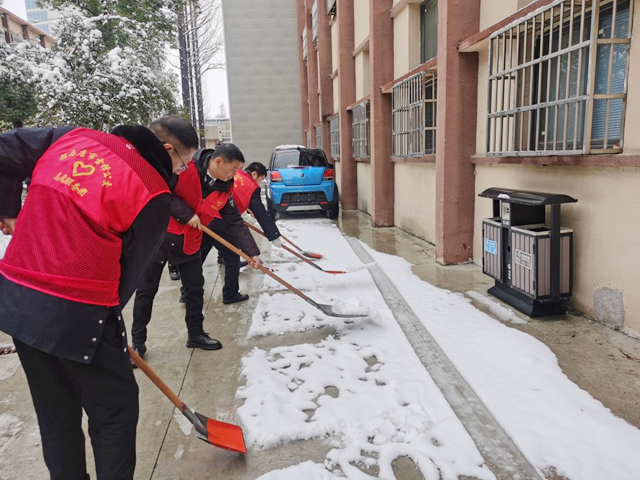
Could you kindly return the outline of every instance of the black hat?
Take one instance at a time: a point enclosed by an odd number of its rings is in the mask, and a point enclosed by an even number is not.
[[[154,133],[144,126],[136,125],[121,125],[112,129],[111,133],[115,135],[126,139],[133,145],[145,160],[158,171],[168,185],[172,182],[173,169],[171,159],[161,142],[157,138]]]

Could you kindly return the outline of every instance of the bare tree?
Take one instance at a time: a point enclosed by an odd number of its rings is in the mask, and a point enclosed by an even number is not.
[[[204,145],[204,111],[202,85],[202,78],[208,71],[225,68],[224,61],[222,57],[223,43],[220,0],[188,0],[179,15],[179,38],[180,68],[182,79],[183,104],[189,110],[193,123],[197,126]]]

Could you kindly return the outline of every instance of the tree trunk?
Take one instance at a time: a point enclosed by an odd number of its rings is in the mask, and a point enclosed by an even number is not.
[[[184,107],[191,111],[189,72],[187,44],[187,40],[185,36],[185,30],[186,22],[185,11],[184,9],[178,13],[178,43],[179,49],[180,69],[182,97]]]
[[[197,125],[197,106],[195,80],[194,55],[195,57],[194,39],[193,24],[194,10],[192,2],[188,2],[186,8],[186,20],[185,24],[187,33],[186,37],[187,43],[187,54],[190,90],[189,89],[190,97],[190,110],[191,120],[194,125]]]
[[[197,12],[195,5],[192,8],[192,21],[194,56],[193,55],[194,67],[195,95],[198,119],[197,123],[200,140],[200,144],[201,148],[205,148],[205,132],[203,100],[201,81],[202,77],[200,61],[200,55],[198,43]]]

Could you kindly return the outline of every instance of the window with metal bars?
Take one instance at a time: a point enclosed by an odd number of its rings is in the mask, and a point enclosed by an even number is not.
[[[357,158],[362,158],[369,157],[369,101],[365,101],[352,109],[352,140],[353,156]]]
[[[330,120],[330,128],[331,150],[331,158],[340,158],[340,142],[339,119],[339,115]]]
[[[624,118],[626,104],[628,60],[631,33],[632,3],[628,0],[557,0],[544,9],[534,12],[517,23],[497,32],[490,37],[489,50],[488,115],[486,148],[488,155],[544,155],[602,153],[618,153],[622,151]]]
[[[315,131],[315,134],[316,148],[322,148],[322,125],[320,124],[314,127]]]
[[[326,0],[327,6],[327,14],[330,15],[336,15],[337,11],[337,4],[336,0]]]
[[[318,0],[315,0],[312,6],[311,12],[312,28],[312,33],[313,37],[312,38],[314,42],[317,41],[318,37],[319,28],[318,23]]]
[[[437,99],[437,77],[435,73],[419,73],[394,86],[392,96],[392,122],[393,156],[400,157],[431,155],[435,154]]]
[[[307,60],[307,31],[306,27],[305,27],[302,33],[301,41],[302,41],[303,60]]]
[[[425,114],[424,119],[425,138],[424,155],[434,155],[436,152],[436,130],[437,108],[437,75],[433,73],[425,75],[425,105],[424,110]]]

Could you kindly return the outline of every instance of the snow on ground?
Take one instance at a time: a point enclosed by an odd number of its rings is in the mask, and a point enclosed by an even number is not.
[[[569,380],[558,365],[557,359],[548,347],[529,335],[506,326],[473,307],[462,295],[440,289],[422,281],[412,273],[410,264],[402,258],[379,253],[365,246],[376,261],[398,288],[426,327],[516,444],[532,464],[544,471],[554,467],[559,474],[573,480],[638,480],[640,470],[640,430],[614,415],[597,400]]]
[[[5,235],[0,232],[0,259],[2,259],[4,255],[6,249],[8,245],[11,238],[11,236],[9,236]]]
[[[496,479],[484,465],[481,455],[412,349],[366,270],[348,275],[331,276],[300,263],[292,256],[275,250],[270,262],[284,278],[296,287],[302,285],[314,300],[325,303],[338,302],[341,309],[351,306],[371,313],[369,317],[352,320],[328,317],[292,295],[279,293],[282,287],[271,279],[265,279],[265,288],[278,292],[271,296],[265,293],[260,298],[249,336],[295,332],[329,325],[337,331],[318,344],[305,344],[275,348],[269,351],[256,349],[242,361],[246,384],[236,394],[246,402],[238,411],[243,424],[248,445],[254,448],[273,448],[282,443],[311,438],[329,437],[334,448],[327,457],[326,466],[306,464],[264,477],[273,480],[297,479],[314,480],[335,478],[327,469],[341,472],[348,479],[368,478],[355,465],[380,467],[380,478],[393,478],[392,462],[400,456],[410,457],[420,467],[426,478],[437,478],[440,470],[443,480],[456,480],[462,475],[483,480]],[[327,256],[317,263],[324,268],[342,267],[359,261],[338,230],[325,221],[285,221],[280,229],[296,243],[300,227],[306,236],[299,241]],[[307,241],[307,235],[318,238],[318,242]]]
[[[487,307],[489,311],[501,320],[510,322],[516,324],[527,324],[527,321],[519,316],[512,310],[502,305],[496,301],[478,292],[472,291],[467,291],[466,295],[481,304]]]
[[[379,478],[394,478],[391,467],[393,460],[403,455],[412,458],[427,478],[457,479],[460,474],[487,480],[495,477],[483,465],[480,454],[412,349],[366,270],[342,276],[330,276],[303,264],[282,250],[275,250],[270,261],[278,274],[319,302],[350,306],[368,311],[368,318],[349,320],[327,317],[266,277],[266,293],[261,296],[251,326],[249,337],[301,331],[321,327],[331,327],[337,332],[318,344],[306,344],[254,351],[243,360],[243,373],[247,383],[236,394],[246,402],[238,411],[245,428],[248,444],[254,448],[272,448],[284,442],[327,436],[333,448],[323,465],[309,462],[262,476],[260,480],[334,480],[337,474],[353,480],[371,479],[353,465],[379,466]],[[475,308],[465,296],[440,289],[418,279],[404,259],[375,251],[364,246],[395,284],[432,335],[531,463],[543,472],[553,470],[571,480],[637,480],[640,469],[640,431],[612,413],[566,377],[558,365],[555,355],[543,344],[527,334],[508,327]],[[326,255],[317,264],[330,270],[361,264],[336,226],[325,220],[292,220],[280,221],[282,232],[302,247]],[[486,304],[495,315],[514,321],[508,309],[499,310],[492,300],[475,294],[471,297]]]

